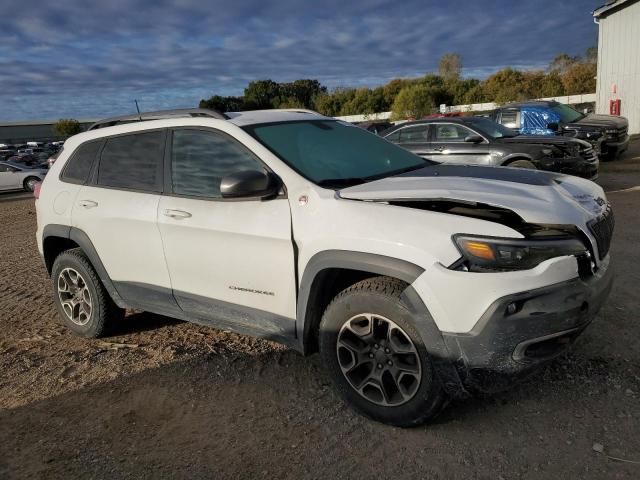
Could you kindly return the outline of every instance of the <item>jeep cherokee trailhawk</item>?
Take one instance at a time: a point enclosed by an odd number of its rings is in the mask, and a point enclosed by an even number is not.
[[[451,399],[498,388],[555,355],[583,331],[603,303],[612,285],[609,250],[614,218],[600,186],[579,178],[515,168],[436,165],[355,126],[305,110],[272,110],[222,114],[205,110],[180,110],[108,119],[69,139],[37,194],[38,246],[53,283],[57,308],[65,324],[78,335],[98,338],[123,316],[124,308],[140,309],[281,342],[305,354],[319,351],[341,395],[360,412],[380,421],[403,426],[415,425],[434,416]]]

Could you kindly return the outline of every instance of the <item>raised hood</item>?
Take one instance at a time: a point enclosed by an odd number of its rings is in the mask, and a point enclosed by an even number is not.
[[[601,214],[606,206],[605,195],[601,187],[590,181],[576,177],[524,169],[512,168],[454,165],[434,165],[399,175],[343,189],[338,192],[339,197],[354,200],[387,202],[398,201],[443,200],[470,203],[480,203],[511,210],[528,223],[574,225],[586,232],[586,223]]]

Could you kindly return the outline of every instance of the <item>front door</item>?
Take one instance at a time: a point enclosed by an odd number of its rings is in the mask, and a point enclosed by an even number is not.
[[[196,318],[259,336],[282,338],[292,334],[295,324],[296,290],[290,207],[284,195],[269,200],[249,199],[224,200],[219,191],[223,176],[243,170],[264,170],[265,166],[256,156],[229,135],[212,129],[180,128],[170,132],[169,162],[167,176],[170,180],[158,209],[158,224],[162,237],[174,295],[181,308]]]
[[[465,141],[468,137],[473,136],[478,137],[478,134],[465,126],[452,123],[433,123],[431,126],[431,159],[435,161],[444,163],[486,165],[490,164],[490,160],[488,142],[485,140],[479,143]]]

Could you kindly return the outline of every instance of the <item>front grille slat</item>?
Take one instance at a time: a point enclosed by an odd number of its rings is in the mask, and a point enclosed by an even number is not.
[[[588,227],[595,238],[598,250],[599,259],[601,260],[606,256],[609,251],[615,225],[615,220],[612,208],[608,205],[603,214],[597,218],[588,223]]]

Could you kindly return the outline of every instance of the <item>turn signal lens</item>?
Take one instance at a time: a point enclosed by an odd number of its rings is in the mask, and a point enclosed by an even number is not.
[[[469,254],[474,256],[480,258],[487,260],[495,260],[495,256],[493,251],[491,247],[486,243],[479,242],[475,241],[470,241],[464,240],[460,242],[465,251]]]

